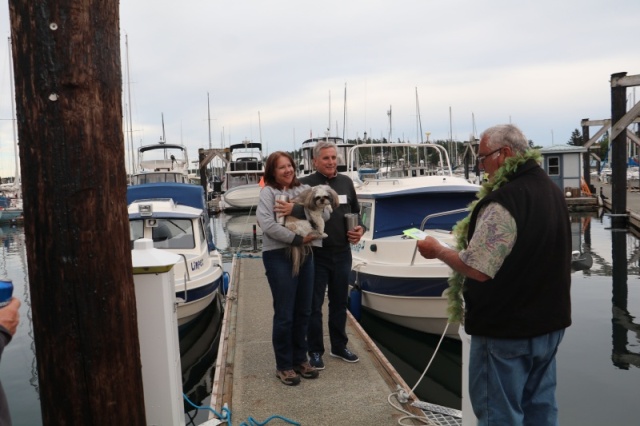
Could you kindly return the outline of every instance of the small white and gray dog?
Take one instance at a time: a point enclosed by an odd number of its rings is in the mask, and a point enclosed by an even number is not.
[[[317,237],[324,238],[328,236],[324,231],[325,227],[325,222],[323,218],[323,212],[325,209],[330,213],[339,206],[339,196],[329,185],[319,185],[307,189],[291,200],[294,203],[303,205],[306,215],[309,219],[300,219],[293,216],[287,216],[285,222],[286,227],[298,235],[304,237],[308,235],[313,235]],[[311,249],[309,243],[301,246],[291,246],[290,250],[293,266],[292,271],[294,276],[298,275],[300,267],[304,261],[305,257],[310,253]]]

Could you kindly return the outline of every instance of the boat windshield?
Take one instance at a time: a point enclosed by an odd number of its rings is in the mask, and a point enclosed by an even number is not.
[[[135,240],[142,238],[152,238],[154,248],[163,249],[191,249],[195,248],[195,242],[193,224],[191,219],[148,219],[146,220],[134,220],[130,221],[131,247]],[[204,234],[200,233],[198,237],[204,244]]]
[[[257,173],[247,173],[245,174],[241,174],[237,175],[229,174],[227,176],[227,188],[230,189],[234,188],[238,186],[257,184],[259,183],[261,175]]]
[[[180,173],[172,173],[152,172],[150,173],[144,173],[133,176],[132,184],[136,185],[143,184],[163,182],[167,182],[188,183],[188,176],[184,174]]]

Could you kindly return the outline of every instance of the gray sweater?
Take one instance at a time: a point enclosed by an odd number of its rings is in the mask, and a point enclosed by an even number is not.
[[[260,193],[260,197],[256,213],[257,222],[263,232],[262,245],[262,250],[266,251],[290,247],[292,245],[302,245],[302,237],[298,236],[292,231],[277,223],[274,210],[275,202],[275,196],[279,194],[287,194],[290,200],[310,187],[304,184],[299,186],[285,190],[281,190],[268,186],[263,187]],[[298,217],[302,210],[302,206],[295,205],[294,216]],[[317,247],[322,247],[322,240],[317,239],[312,241],[311,245]],[[323,213],[325,220],[329,217],[328,213]]]

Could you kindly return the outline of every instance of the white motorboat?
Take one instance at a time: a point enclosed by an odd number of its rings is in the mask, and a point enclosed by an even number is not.
[[[227,154],[227,168],[222,186],[223,192],[220,203],[220,208],[224,210],[239,210],[256,209],[259,199],[260,187],[259,183],[264,173],[264,159],[262,153],[262,145],[245,140],[240,144],[235,144],[230,146]]]
[[[20,184],[10,183],[0,185],[0,224],[6,224],[13,223],[22,218],[24,213],[22,193]]]
[[[391,322],[423,332],[441,334],[448,322],[447,299],[449,267],[438,259],[426,260],[416,250],[417,240],[403,234],[406,229],[418,228],[437,238],[444,244],[456,246],[450,229],[467,214],[466,208],[474,199],[480,187],[452,174],[447,154],[442,146],[431,144],[377,144],[373,145],[359,145],[349,151],[349,164],[353,164],[383,160],[385,164],[374,174],[363,175],[365,181],[355,186],[366,231],[359,243],[351,246],[353,258],[351,284],[361,289],[361,307]],[[458,338],[458,324],[451,324],[447,330],[448,337]],[[376,158],[367,158],[371,152]]]
[[[178,144],[167,144],[163,139],[159,143],[141,146],[138,150],[138,158],[136,171],[131,177],[131,185],[137,185],[160,182],[166,182],[189,183],[188,158],[187,149],[184,145]]]
[[[178,323],[181,327],[193,319],[213,301],[219,294],[226,273],[223,272],[221,255],[214,245],[202,187],[189,184],[162,182],[128,186],[127,197],[131,240],[146,238],[152,239],[155,248],[178,254],[183,259],[173,267],[175,277]]]

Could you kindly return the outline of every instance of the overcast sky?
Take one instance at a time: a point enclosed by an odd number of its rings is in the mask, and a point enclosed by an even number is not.
[[[516,123],[536,145],[565,144],[583,118],[602,119],[610,117],[610,75],[616,73],[640,74],[640,0],[547,0],[525,1],[501,0],[325,0],[319,3],[302,0],[182,0],[123,0],[120,5],[120,25],[122,37],[123,101],[129,110],[129,88],[134,147],[157,142],[162,134],[162,114],[167,142],[187,144],[191,161],[196,159],[199,147],[216,147],[246,140],[261,142],[269,152],[294,149],[311,136],[323,136],[330,126],[330,134],[351,138],[369,136],[414,142],[430,132],[430,140],[447,139],[466,140],[493,124]],[[0,176],[13,175],[13,147],[7,38],[0,42]],[[8,9],[5,3],[0,15],[2,33],[9,37]],[[419,105],[422,136],[418,129],[416,97]],[[637,93],[628,88],[630,107]],[[128,62],[126,58],[125,34],[128,38]]]

